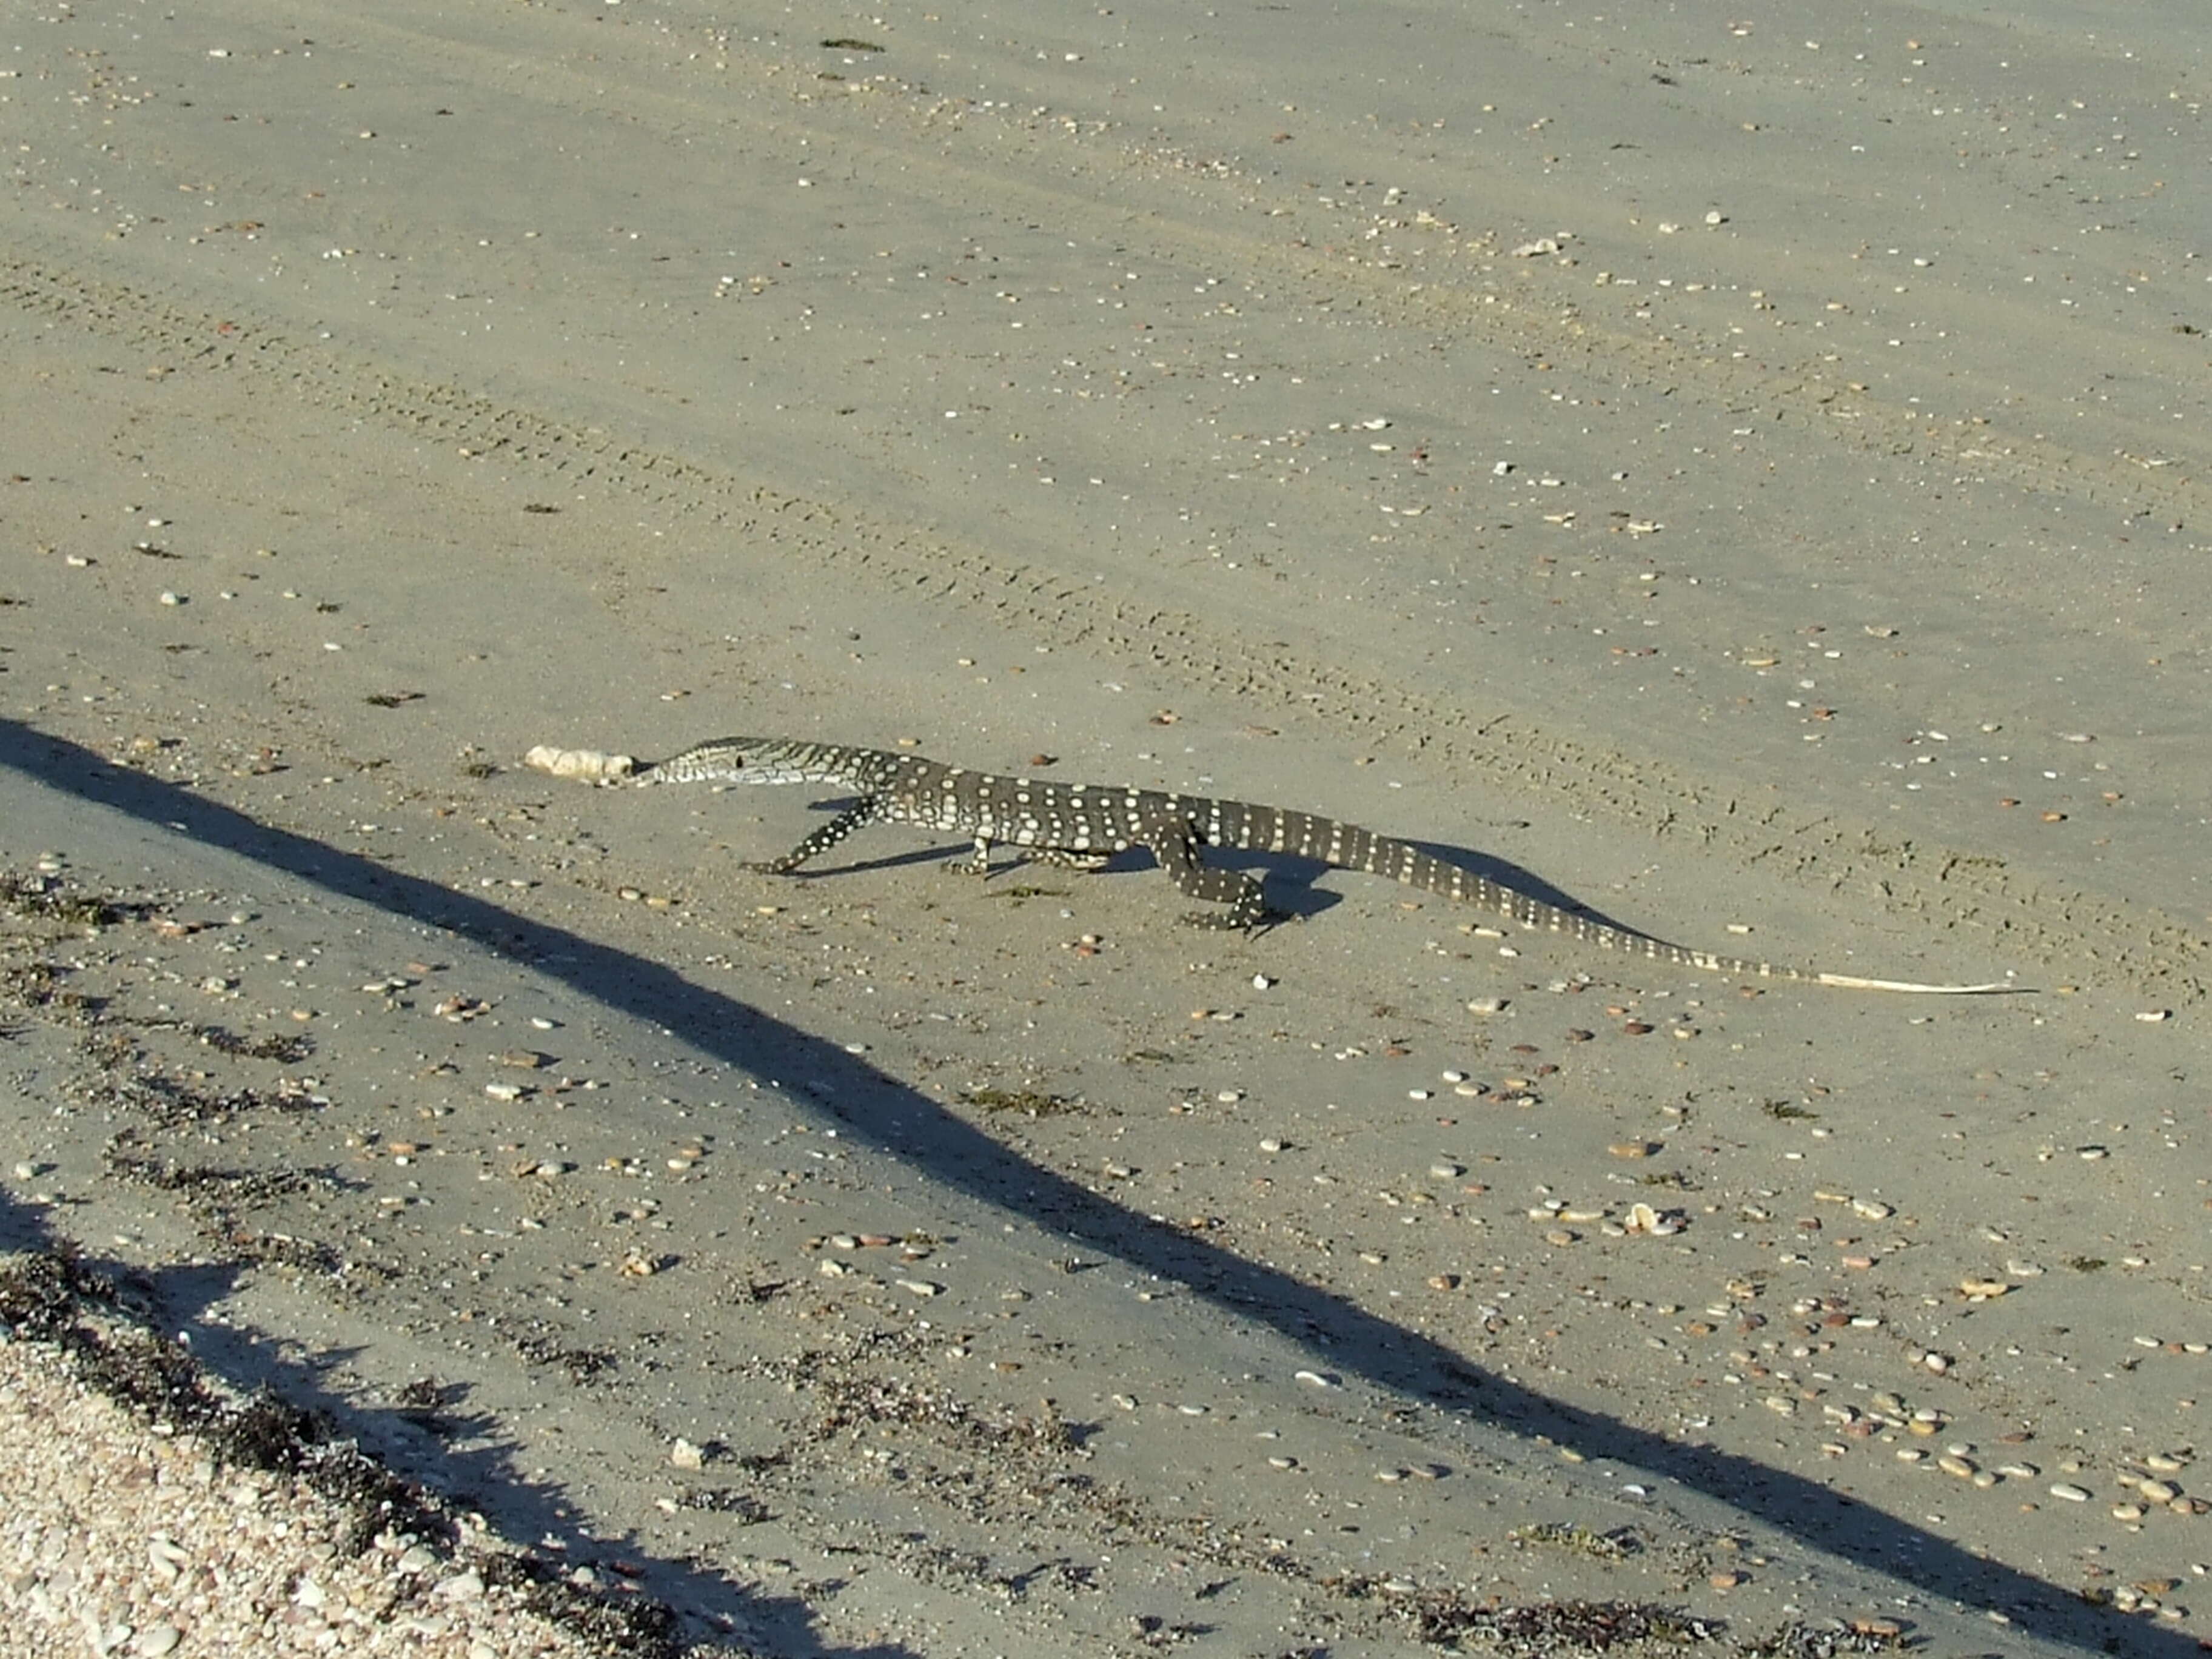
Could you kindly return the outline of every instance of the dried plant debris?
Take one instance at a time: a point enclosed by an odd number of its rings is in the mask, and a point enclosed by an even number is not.
[[[1508,1535],[1520,1541],[1566,1549],[1599,1559],[1618,1561],[1640,1552],[1644,1545],[1633,1528],[1623,1527],[1601,1533],[1577,1523],[1542,1522],[1515,1529]]]
[[[339,1189],[341,1183],[334,1170],[289,1169],[251,1170],[180,1164],[169,1158],[143,1157],[118,1146],[110,1148],[105,1158],[109,1173],[125,1184],[152,1189],[194,1195],[216,1195],[242,1202],[265,1202],[303,1192],[330,1193]]]
[[[252,1111],[289,1113],[315,1109],[325,1103],[300,1085],[282,1081],[273,1091],[244,1087],[217,1093],[153,1071],[133,1076],[103,1076],[72,1084],[69,1091],[80,1104],[130,1114],[165,1129],[224,1123]]]
[[[964,1103],[991,1112],[1016,1111],[1031,1118],[1043,1118],[1081,1110],[1081,1103],[1070,1097],[1030,1090],[1011,1091],[985,1088],[963,1091],[961,1097]]]
[[[454,1530],[422,1495],[337,1437],[330,1421],[263,1393],[239,1400],[212,1383],[184,1346],[117,1318],[122,1306],[113,1285],[59,1253],[17,1255],[0,1263],[0,1316],[20,1336],[53,1342],[71,1355],[88,1384],[166,1431],[199,1435],[224,1463],[302,1478],[325,1497],[349,1505],[357,1518],[352,1547],[363,1549],[383,1530],[398,1527],[424,1538],[450,1541]]]
[[[517,1338],[514,1346],[523,1358],[536,1365],[562,1370],[572,1382],[581,1385],[594,1381],[619,1365],[618,1357],[610,1350],[566,1346],[549,1335],[535,1334]]]
[[[1395,1598],[1424,1643],[1456,1646],[1476,1643],[1517,1659],[1544,1659],[1559,1654],[1599,1654],[1633,1643],[1658,1643],[1685,1647],[1717,1639],[1726,1629],[1722,1621],[1695,1618],[1680,1610],[1641,1602],[1571,1600],[1522,1604],[1482,1605],[1455,1592],[1415,1593]]]
[[[1037,1415],[982,1415],[950,1393],[894,1378],[868,1379],[830,1374],[821,1380],[819,1431],[830,1435],[866,1425],[899,1424],[945,1431],[954,1441],[996,1450],[1083,1455],[1081,1431],[1064,1421],[1048,1402]]]
[[[266,1390],[242,1397],[211,1378],[185,1347],[138,1324],[116,1285],[58,1250],[0,1257],[0,1320],[13,1340],[50,1342],[67,1354],[83,1383],[163,1433],[196,1436],[222,1465],[298,1480],[353,1518],[340,1544],[353,1553],[367,1553],[380,1536],[404,1534],[450,1558],[460,1555],[486,1584],[515,1589],[529,1612],[623,1659],[674,1659],[681,1650],[677,1618],[665,1605],[635,1595],[606,1593],[575,1583],[567,1565],[533,1554],[463,1549],[461,1528],[439,1498],[392,1473],[358,1448],[326,1414],[292,1406]]]
[[[216,1024],[192,1027],[192,1033],[201,1044],[228,1056],[264,1060],[287,1064],[298,1064],[312,1055],[315,1048],[312,1039],[302,1034],[270,1033],[255,1036],[244,1036]]]
[[[678,1500],[684,1508],[729,1516],[739,1525],[750,1526],[763,1523],[776,1518],[765,1504],[750,1494],[725,1487],[700,1490],[684,1494]]]
[[[387,1284],[399,1276],[392,1269],[348,1258],[329,1245],[283,1233],[246,1230],[233,1224],[225,1224],[216,1231],[216,1238],[234,1261],[287,1270],[301,1276],[329,1280],[359,1280],[365,1273]]]
[[[147,902],[125,899],[118,895],[91,893],[72,889],[58,878],[43,874],[0,873],[0,908],[20,919],[63,921],[76,927],[98,929],[152,915],[156,907]]]
[[[1875,1654],[1903,1651],[1907,1644],[1903,1626],[1897,1621],[1875,1618],[1861,1618],[1844,1625],[1836,1624],[1816,1627],[1794,1620],[1767,1637],[1739,1646],[1744,1659],[1838,1659],[1838,1656]]]
[[[0,967],[0,995],[20,1008],[43,1010],[64,1024],[89,1024],[103,1004],[101,1000],[62,988],[70,969],[49,961],[33,961]]]

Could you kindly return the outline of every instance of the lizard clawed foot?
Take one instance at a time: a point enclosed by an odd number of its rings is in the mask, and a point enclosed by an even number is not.
[[[1184,912],[1181,919],[1188,926],[1217,932],[1240,932],[1255,936],[1293,918],[1291,913],[1263,908],[1255,915],[1244,916],[1232,911]]]
[[[1179,918],[1184,925],[1210,931],[1241,931],[1244,925],[1228,912],[1183,912]]]

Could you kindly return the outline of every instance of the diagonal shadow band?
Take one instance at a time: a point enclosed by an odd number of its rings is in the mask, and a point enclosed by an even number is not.
[[[841,1048],[687,980],[673,969],[276,827],[15,721],[0,718],[0,769],[410,920],[450,930],[735,1066],[828,1082],[823,1108],[936,1182],[1077,1238],[1140,1273],[1182,1283],[1237,1318],[1272,1328],[1297,1345],[1320,1345],[1332,1367],[1401,1393],[1435,1412],[1548,1439],[1587,1458],[1629,1464],[1719,1503],[1804,1545],[1969,1607],[2003,1613],[2012,1633],[2090,1652],[2127,1650],[2154,1659],[2197,1654],[2195,1638],[2093,1608],[2063,1589],[1797,1475],[1715,1448],[1684,1443],[1484,1372],[1449,1349],[1294,1278],[1132,1213],[1008,1149]]]

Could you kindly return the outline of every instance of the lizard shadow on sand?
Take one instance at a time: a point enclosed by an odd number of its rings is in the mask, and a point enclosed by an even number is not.
[[[1201,861],[1210,866],[1255,873],[1263,879],[1271,921],[1305,920],[1325,913],[1344,902],[1341,895],[1315,884],[1340,867],[1313,859],[1255,849],[1209,847],[1202,849]],[[1515,861],[1468,848],[1406,837],[1392,838],[1478,878],[1621,933],[1639,933],[1645,931],[1593,907]],[[787,875],[802,880],[963,860],[972,854],[972,843],[963,842],[806,866]],[[1072,877],[1077,873],[1031,859],[1018,846],[994,844],[990,875],[996,880],[1021,867],[1050,875]],[[1096,876],[1158,869],[1158,860],[1143,848],[1133,848],[1114,855]],[[810,803],[817,810],[842,809],[854,804],[852,796]]]
[[[9,788],[41,785],[137,819],[156,834],[185,836],[413,924],[440,927],[617,1012],[651,1023],[698,1053],[754,1074],[816,1079],[817,1108],[943,1187],[1015,1215],[1212,1303],[1224,1319],[1263,1327],[1316,1354],[1337,1376],[1359,1378],[1449,1420],[1486,1425],[1578,1455],[1634,1466],[1775,1529],[1808,1549],[1890,1577],[1933,1598],[2003,1614],[2011,1633],[2088,1652],[2124,1650],[2151,1659],[2183,1659],[2199,1651],[2194,1636],[2087,1604],[2068,1589],[1790,1470],[1708,1445],[1685,1443],[1483,1369],[1475,1358],[1321,1287],[1167,1223],[1155,1222],[1025,1157],[841,1045],[688,979],[672,968],[277,827],[16,722],[0,718],[0,768],[16,775]],[[624,1547],[653,1561],[654,1586],[697,1607],[726,1606],[746,1595],[696,1562],[668,1559],[631,1538]],[[810,1639],[794,1650],[825,1652]]]

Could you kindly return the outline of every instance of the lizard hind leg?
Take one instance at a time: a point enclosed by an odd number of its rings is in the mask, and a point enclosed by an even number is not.
[[[1226,910],[1186,913],[1183,920],[1190,925],[1216,930],[1250,930],[1271,919],[1260,881],[1241,872],[1207,866],[1201,862],[1196,837],[1188,823],[1170,819],[1148,826],[1139,841],[1183,894],[1194,899],[1229,906]]]

